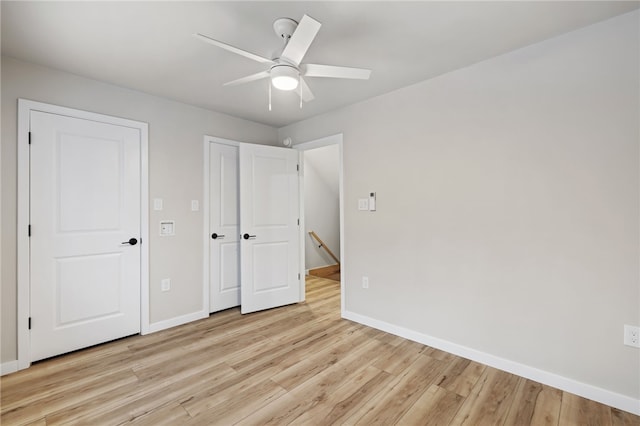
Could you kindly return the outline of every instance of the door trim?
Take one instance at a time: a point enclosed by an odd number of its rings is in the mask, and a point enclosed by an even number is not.
[[[203,309],[209,316],[211,307],[210,306],[210,245],[209,241],[210,211],[210,199],[209,195],[210,191],[210,147],[212,143],[215,143],[239,147],[242,142],[205,135],[203,142],[203,173],[204,177],[203,194],[203,229],[204,233],[203,244]]]
[[[338,145],[339,149],[339,206],[340,228],[340,262],[341,266],[340,283],[341,318],[345,316],[345,266],[344,244],[345,240],[344,231],[344,192],[343,169],[343,133],[336,134],[307,142],[294,145],[292,148],[299,150],[300,154],[299,162],[301,170],[299,177],[299,185],[300,197],[299,195],[300,211],[300,272],[302,277],[305,277],[305,244],[306,238],[304,212],[304,165],[303,156],[305,151],[332,145]],[[302,280],[302,296],[303,298],[306,290],[306,281]]]
[[[30,201],[30,162],[29,139],[30,115],[32,111],[37,111],[133,128],[140,130],[141,152],[141,212],[141,269],[140,282],[141,290],[140,329],[142,334],[149,333],[149,254],[148,155],[148,123],[136,121],[39,102],[18,98],[18,115],[17,156],[18,160],[17,187],[17,326],[18,371],[30,367],[30,333],[28,327],[28,321],[30,314],[30,240],[27,232],[29,223]]]

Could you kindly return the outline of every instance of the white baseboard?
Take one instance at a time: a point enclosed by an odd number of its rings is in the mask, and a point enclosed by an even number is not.
[[[489,354],[454,343],[369,317],[345,310],[342,314],[343,318],[405,338],[498,369],[589,399],[605,404],[636,415],[640,415],[640,400],[591,385],[579,382],[562,376]]]
[[[15,361],[11,361],[0,364],[0,375],[4,376],[5,375],[18,371],[18,362],[16,359]]]
[[[209,313],[206,311],[199,311],[177,317],[149,324],[149,333],[152,333],[170,328],[188,323],[194,321],[208,317]]]

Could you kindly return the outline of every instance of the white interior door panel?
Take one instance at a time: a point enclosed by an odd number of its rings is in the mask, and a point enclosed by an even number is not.
[[[209,152],[210,176],[209,186],[210,190],[209,247],[210,258],[209,279],[210,292],[209,311],[214,312],[226,309],[240,305],[240,282],[239,221],[238,146],[229,145],[220,143],[211,143]]]
[[[240,229],[242,237],[240,242],[241,252],[241,313],[247,313],[295,303],[301,300],[301,283],[299,273],[299,233],[298,152],[290,149],[259,145],[241,144],[240,149]]]
[[[31,361],[38,360],[140,332],[141,228],[141,135],[138,129],[48,113],[32,111],[30,116],[31,146],[31,172],[30,221],[32,229],[31,242],[31,288],[30,309],[32,321],[31,338]]]

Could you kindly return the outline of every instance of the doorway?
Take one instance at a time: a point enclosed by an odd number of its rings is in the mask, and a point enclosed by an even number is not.
[[[292,146],[299,151],[302,166],[300,199],[302,215],[301,222],[301,263],[304,275],[313,275],[313,269],[317,270],[319,275],[330,275],[326,278],[337,278],[340,282],[341,315],[344,311],[344,218],[342,154],[343,150],[343,134],[326,137]]]

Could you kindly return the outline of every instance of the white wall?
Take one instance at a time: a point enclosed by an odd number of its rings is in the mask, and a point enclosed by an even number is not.
[[[202,309],[203,261],[203,223],[202,210],[192,213],[190,200],[203,200],[203,136],[208,135],[254,143],[272,144],[277,141],[277,132],[274,128],[134,91],[9,58],[2,57],[1,69],[2,101],[2,235],[2,277],[1,296],[2,308],[1,362],[5,363],[16,359],[16,178],[16,130],[17,98],[23,98],[141,121],[149,123],[149,198],[164,198],[164,211],[150,211],[150,320],[152,324],[197,312]],[[163,219],[174,219],[176,223],[176,236],[162,238],[158,236],[159,222]],[[160,292],[161,278],[172,278],[172,291],[164,293]]]
[[[621,396],[627,402],[640,398],[640,350],[623,345],[623,324],[640,325],[639,204],[639,12],[634,12],[527,47],[349,107],[280,129],[278,137],[303,142],[342,132],[345,196],[345,310],[371,320],[431,337],[572,380]],[[357,212],[356,199],[377,190],[378,212]],[[359,285],[361,276],[368,275],[371,287],[366,290]]]
[[[304,188],[305,240],[305,269],[311,269],[336,264],[336,263],[308,232],[313,230],[323,241],[336,257],[340,258],[339,175],[339,146],[335,144],[311,150],[304,151]]]

